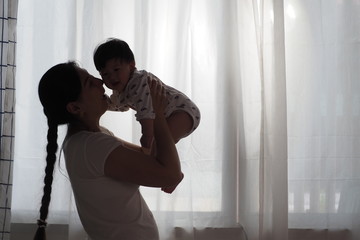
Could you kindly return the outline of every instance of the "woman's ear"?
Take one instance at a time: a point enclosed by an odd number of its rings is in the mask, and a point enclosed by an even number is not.
[[[79,115],[81,113],[81,109],[78,103],[76,102],[69,102],[66,106],[67,111],[72,114],[77,115]]]

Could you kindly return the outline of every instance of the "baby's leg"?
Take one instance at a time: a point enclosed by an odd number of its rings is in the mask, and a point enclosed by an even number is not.
[[[188,113],[184,111],[177,111],[173,113],[167,118],[167,122],[171,133],[176,144],[181,138],[182,138],[188,135],[188,133],[192,131],[193,125],[193,120],[191,116]]]

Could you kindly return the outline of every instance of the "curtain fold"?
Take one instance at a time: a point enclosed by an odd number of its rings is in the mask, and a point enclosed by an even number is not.
[[[240,92],[236,95],[241,97],[238,101],[240,105],[237,112],[238,116],[238,156],[239,160],[238,169],[238,189],[239,221],[244,225],[250,239],[287,239],[287,207],[287,180],[287,137],[286,92],[284,34],[283,1],[255,1],[248,1],[248,6],[238,1],[238,31],[239,61],[237,68],[241,70]]]
[[[261,88],[262,95],[260,144],[259,173],[259,239],[287,239],[288,224],[287,217],[287,176],[287,101],[285,65],[285,45],[284,22],[284,5],[282,0],[274,0],[272,1],[261,1],[259,6],[261,23],[260,28],[260,46],[259,50],[261,73]]]
[[[15,117],[15,73],[16,65],[15,60],[16,38],[17,4],[17,0],[5,0],[0,3],[0,58],[0,113],[0,181],[0,239],[10,240],[11,195],[12,197],[12,181],[14,154],[14,135],[15,131],[14,127]]]

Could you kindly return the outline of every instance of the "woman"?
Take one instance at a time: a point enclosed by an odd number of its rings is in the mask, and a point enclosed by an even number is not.
[[[159,239],[157,227],[151,212],[146,204],[139,191],[139,185],[160,188],[176,185],[181,181],[182,175],[178,155],[164,116],[165,96],[161,83],[151,80],[151,93],[156,117],[154,122],[155,138],[158,148],[156,157],[143,153],[140,147],[114,137],[112,133],[99,125],[99,119],[107,109],[107,99],[101,80],[92,76],[73,62],[58,64],[48,70],[41,79],[39,85],[39,95],[48,123],[47,165],[45,171],[46,175],[44,181],[45,185],[37,231],[34,239],[45,239],[45,229],[51,192],[52,178],[57,148],[57,129],[59,124],[68,124],[68,130],[63,145],[66,166],[74,194],[79,216],[86,232],[92,240],[133,239]]]

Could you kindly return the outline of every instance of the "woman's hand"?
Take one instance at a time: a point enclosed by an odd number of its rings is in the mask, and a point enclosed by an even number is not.
[[[157,80],[153,78],[148,77],[148,80],[150,88],[150,92],[152,99],[152,103],[154,110],[156,114],[163,114],[165,109],[166,103],[166,95],[165,90],[161,81]]]

